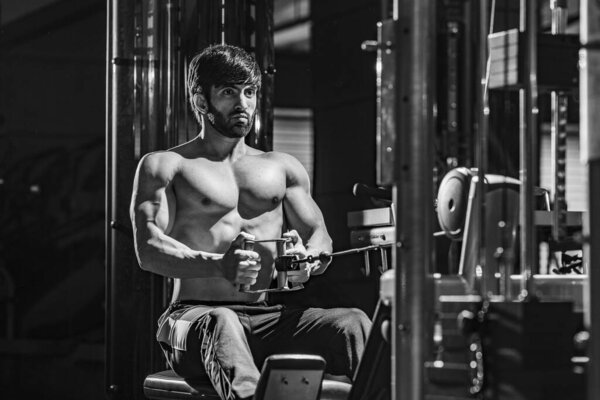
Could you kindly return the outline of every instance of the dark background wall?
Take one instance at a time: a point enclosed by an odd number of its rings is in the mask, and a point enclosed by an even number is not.
[[[3,398],[60,398],[66,399],[103,398],[104,269],[104,140],[106,15],[103,1],[84,1],[73,7],[50,6],[28,14],[2,26],[0,41],[0,269],[0,386]]]
[[[334,241],[334,251],[350,248],[349,231],[346,224],[348,211],[375,207],[368,199],[355,198],[352,194],[353,184],[359,182],[375,186],[375,113],[376,109],[375,68],[375,54],[361,51],[361,42],[377,38],[376,24],[380,19],[380,2],[363,0],[341,1],[321,1],[313,0],[311,4],[313,27],[311,66],[313,73],[313,103],[315,138],[315,171],[314,186],[315,196],[323,212],[330,233]],[[346,256],[335,260],[321,283],[336,295],[323,301],[351,304],[372,312],[375,303],[377,287],[374,283],[378,278],[378,272],[366,278],[361,270],[363,266],[362,256]]]

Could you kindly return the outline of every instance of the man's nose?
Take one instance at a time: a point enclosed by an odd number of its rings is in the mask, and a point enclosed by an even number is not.
[[[248,100],[244,94],[242,93],[241,93],[238,98],[238,101],[235,107],[243,110],[246,110],[248,107]]]

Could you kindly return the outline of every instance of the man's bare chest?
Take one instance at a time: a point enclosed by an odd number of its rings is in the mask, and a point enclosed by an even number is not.
[[[254,160],[240,160],[234,163],[222,162],[212,162],[208,160],[194,160],[183,164],[174,182],[174,188],[177,199],[186,203],[188,207],[197,207],[198,211],[224,213],[236,209],[242,218],[247,219],[253,218],[278,207],[285,195],[286,187],[286,178],[284,170],[276,163],[266,160]]]

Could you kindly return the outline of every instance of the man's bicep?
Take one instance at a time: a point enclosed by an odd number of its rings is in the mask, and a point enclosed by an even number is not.
[[[284,203],[285,212],[290,228],[296,229],[304,240],[317,229],[321,229],[324,225],[323,216],[318,206],[314,200],[306,190],[299,186],[288,188]]]
[[[289,228],[297,230],[305,243],[310,239],[315,246],[323,247],[326,250],[330,245],[330,240],[325,225],[322,213],[318,206],[310,194],[310,183],[308,175],[305,169],[299,161],[290,155],[280,154],[282,162],[286,167],[287,183],[286,194],[284,201],[284,208]]]
[[[164,232],[168,232],[173,215],[173,207],[169,207],[170,199],[168,193],[171,189],[169,187],[169,182],[160,175],[142,164],[138,170],[134,185],[131,207],[131,214],[132,222],[138,230],[146,228],[149,224],[154,225]]]

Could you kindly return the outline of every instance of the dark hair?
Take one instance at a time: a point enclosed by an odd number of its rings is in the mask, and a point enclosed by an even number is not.
[[[208,47],[193,58],[189,65],[188,70],[187,85],[189,100],[197,120],[200,122],[200,117],[193,102],[193,95],[199,92],[201,88],[204,95],[209,102],[211,86],[221,86],[235,84],[253,84],[260,88],[261,82],[261,73],[253,55],[238,47],[229,45],[213,45]]]

